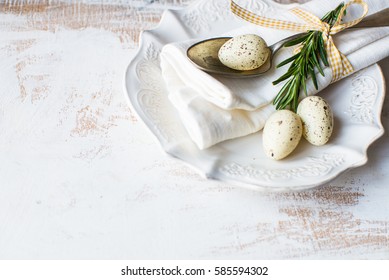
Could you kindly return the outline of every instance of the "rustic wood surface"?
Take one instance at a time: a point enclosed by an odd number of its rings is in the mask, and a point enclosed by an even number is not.
[[[185,7],[195,0],[65,1],[12,0],[0,1],[0,259],[105,259],[150,258],[259,259],[338,258],[389,259],[389,253],[389,150],[387,133],[369,148],[369,163],[344,174],[326,185],[305,192],[277,193],[261,193],[202,178],[190,168],[164,154],[149,131],[128,107],[123,92],[123,79],[125,68],[135,53],[140,32],[156,26],[164,9]],[[389,129],[389,103],[385,102],[382,117],[384,128]],[[379,62],[385,74],[389,78],[389,60]]]

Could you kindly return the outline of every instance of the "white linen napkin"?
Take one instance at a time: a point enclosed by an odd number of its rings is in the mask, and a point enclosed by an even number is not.
[[[197,40],[167,44],[160,53],[162,74],[168,89],[169,98],[177,110],[188,133],[200,149],[207,148],[215,144],[228,139],[244,136],[262,129],[266,120],[275,109],[271,103],[282,85],[273,86],[271,82],[275,80],[285,72],[288,66],[277,68],[273,67],[270,71],[261,77],[241,79],[224,78],[208,74],[196,68],[186,57],[186,49]],[[384,58],[389,56],[389,27],[381,27],[379,28],[344,30],[334,36],[335,44],[341,52],[347,56],[355,71],[362,69]],[[243,27],[221,35],[234,36],[244,34],[257,34],[265,39],[269,45],[293,34],[294,33],[267,28],[242,22]],[[302,5],[302,8],[320,17],[329,10],[334,9],[342,0],[329,0],[325,1],[315,0]],[[369,6],[369,15],[388,7],[389,1],[373,0],[365,0]],[[332,76],[331,68],[324,68],[325,76],[317,75],[319,91],[323,89],[331,83]],[[274,65],[291,56],[293,48],[283,48],[274,57]],[[283,10],[273,15],[280,19],[301,22],[293,13]],[[316,93],[312,83],[308,82],[308,91],[311,95]],[[350,18],[359,14],[351,14],[357,11],[351,9]]]

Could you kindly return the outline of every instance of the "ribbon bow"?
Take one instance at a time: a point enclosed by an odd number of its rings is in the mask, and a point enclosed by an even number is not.
[[[231,10],[235,15],[249,22],[265,27],[302,32],[306,32],[310,30],[321,31],[325,45],[329,63],[333,74],[332,81],[337,81],[343,76],[345,76],[353,72],[354,70],[347,57],[338,50],[333,41],[332,36],[333,35],[347,28],[357,24],[365,17],[368,11],[368,5],[362,0],[352,0],[343,6],[336,21],[331,28],[329,24],[322,21],[315,15],[299,8],[295,8],[290,11],[305,21],[305,24],[269,18],[257,15],[245,9],[238,5],[232,0],[231,1]],[[345,10],[352,4],[357,4],[363,6],[363,13],[359,18],[345,23],[341,23],[342,18]]]

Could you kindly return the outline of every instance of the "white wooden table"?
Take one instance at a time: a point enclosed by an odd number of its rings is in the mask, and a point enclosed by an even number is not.
[[[125,69],[135,52],[140,31],[155,26],[165,8],[186,6],[194,0],[165,0],[157,1],[133,0],[128,3],[99,1],[14,1],[0,1],[0,259],[7,259],[234,259],[361,258],[366,259],[389,258],[389,139],[387,133],[373,144],[368,152],[369,160],[367,164],[344,174],[324,186],[303,192],[283,193],[262,193],[204,179],[190,168],[164,154],[152,135],[128,107],[123,91],[123,78]],[[389,103],[385,102],[382,117],[384,128],[389,129]],[[389,59],[380,62],[389,85]]]

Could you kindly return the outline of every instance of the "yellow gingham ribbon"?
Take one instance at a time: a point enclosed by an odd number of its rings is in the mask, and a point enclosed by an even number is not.
[[[231,11],[239,17],[249,22],[265,27],[302,32],[306,32],[310,30],[321,31],[326,49],[329,63],[333,73],[332,81],[337,81],[343,76],[345,76],[353,72],[354,70],[351,64],[344,54],[339,51],[335,45],[331,36],[339,32],[360,22],[366,15],[368,11],[368,5],[362,0],[352,0],[345,4],[341,10],[338,18],[331,29],[327,23],[323,22],[316,16],[306,11],[299,8],[295,8],[290,11],[305,21],[305,24],[269,18],[257,15],[245,9],[237,4],[232,0],[231,1]],[[352,4],[360,4],[363,8],[363,14],[357,19],[342,24],[340,23],[345,10]]]

